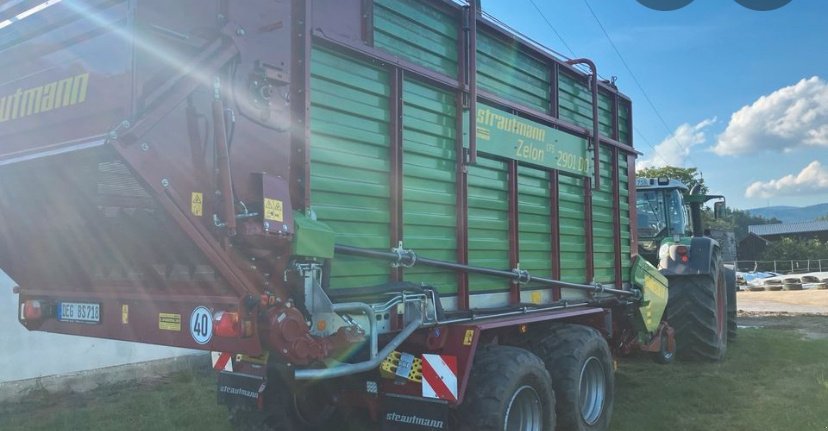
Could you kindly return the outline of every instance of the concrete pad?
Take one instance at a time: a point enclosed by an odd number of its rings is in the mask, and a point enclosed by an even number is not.
[[[66,392],[77,393],[89,392],[102,386],[133,381],[137,381],[162,377],[175,372],[210,367],[211,363],[209,354],[205,352],[191,355],[132,364],[109,367],[70,374],[50,376],[10,382],[0,382],[0,403],[15,402],[27,394],[34,391],[45,391],[49,393],[62,393]]]

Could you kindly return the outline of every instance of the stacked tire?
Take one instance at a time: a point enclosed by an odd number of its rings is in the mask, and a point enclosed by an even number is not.
[[[764,290],[773,291],[779,291],[783,289],[782,281],[777,279],[772,279],[774,280],[766,280]]]
[[[798,278],[785,278],[783,281],[783,289],[787,291],[802,290],[802,281]]]

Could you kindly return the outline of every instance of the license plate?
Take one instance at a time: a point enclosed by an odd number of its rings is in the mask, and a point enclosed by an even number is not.
[[[100,323],[100,304],[90,303],[60,302],[62,303],[58,303],[57,312],[57,320],[64,322],[91,323]]]

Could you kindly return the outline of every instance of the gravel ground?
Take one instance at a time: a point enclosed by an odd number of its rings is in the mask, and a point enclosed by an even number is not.
[[[818,290],[811,289],[798,291],[764,291],[756,292],[742,291],[737,293],[737,302],[739,311],[765,313],[787,313],[810,314],[822,314],[828,316],[828,290]]]
[[[828,290],[811,290],[797,291],[767,291],[753,292],[743,291],[737,293],[737,300],[739,312],[737,321],[740,326],[747,327],[761,327],[777,329],[795,329],[807,338],[818,339],[828,339]]]

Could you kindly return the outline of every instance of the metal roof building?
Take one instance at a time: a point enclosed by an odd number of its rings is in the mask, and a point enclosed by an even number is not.
[[[787,237],[801,240],[816,239],[823,241],[828,241],[828,221],[813,221],[807,222],[754,225],[748,226],[748,235],[739,243],[738,250],[738,260],[754,260],[759,258],[769,243]]]
[[[789,235],[790,236],[796,236],[804,234],[819,233],[828,231],[828,221],[813,221],[807,222],[774,224],[754,225],[748,226],[748,232],[761,237]]]

